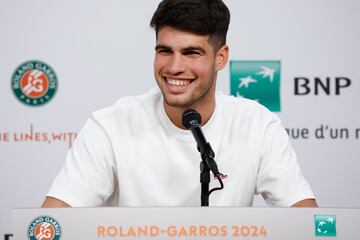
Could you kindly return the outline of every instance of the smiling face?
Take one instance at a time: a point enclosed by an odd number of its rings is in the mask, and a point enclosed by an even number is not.
[[[227,45],[215,52],[208,40],[208,36],[203,36],[179,30],[171,27],[165,26],[160,29],[157,34],[156,51],[154,65],[155,78],[164,97],[165,107],[177,107],[181,108],[198,107],[206,106],[206,104],[215,104],[215,90],[217,71],[221,69],[226,65],[227,59]]]

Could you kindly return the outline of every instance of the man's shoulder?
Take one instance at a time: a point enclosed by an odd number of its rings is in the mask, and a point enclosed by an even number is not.
[[[231,109],[236,109],[239,111],[246,111],[257,112],[268,111],[265,107],[258,102],[257,101],[241,97],[236,97],[228,95],[221,94],[222,99],[222,103],[223,107]]]
[[[275,120],[279,120],[277,116],[272,112],[258,102],[257,101],[241,97],[237,97],[226,95],[222,95],[221,105],[223,109],[225,115],[226,115],[230,118],[235,119],[239,118],[243,119],[247,119],[251,121],[256,121],[267,122]]]
[[[147,111],[151,110],[151,108],[155,108],[155,106],[161,98],[161,95],[159,91],[155,89],[151,89],[148,93],[140,95],[132,96],[125,96],[118,99],[114,104],[110,106],[96,111],[91,114],[91,117],[98,121],[110,119],[114,119],[123,118],[130,115],[142,114]]]

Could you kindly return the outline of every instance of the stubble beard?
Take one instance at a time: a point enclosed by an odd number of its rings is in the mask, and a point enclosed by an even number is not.
[[[164,89],[160,87],[164,100],[164,102],[168,105],[172,107],[181,108],[190,108],[202,103],[207,96],[212,93],[209,93],[215,83],[214,75],[213,75],[209,77],[209,79],[208,84],[195,92],[192,92],[190,96],[189,96],[185,99],[176,100],[171,100],[168,98]]]

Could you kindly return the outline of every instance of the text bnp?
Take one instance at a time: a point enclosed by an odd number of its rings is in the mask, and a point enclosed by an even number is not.
[[[344,77],[336,77],[332,78],[330,77],[322,78],[316,77],[312,78],[300,77],[294,77],[294,94],[297,95],[312,95],[310,94],[317,95],[341,95],[343,90],[351,86],[351,79]]]

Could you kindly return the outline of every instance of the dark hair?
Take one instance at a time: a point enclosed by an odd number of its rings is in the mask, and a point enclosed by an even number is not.
[[[150,24],[151,28],[155,28],[156,36],[161,27],[168,26],[201,35],[209,35],[209,42],[214,47],[214,51],[220,49],[226,42],[226,37],[230,19],[230,13],[226,5],[220,0],[163,0],[159,5],[152,18]]]

